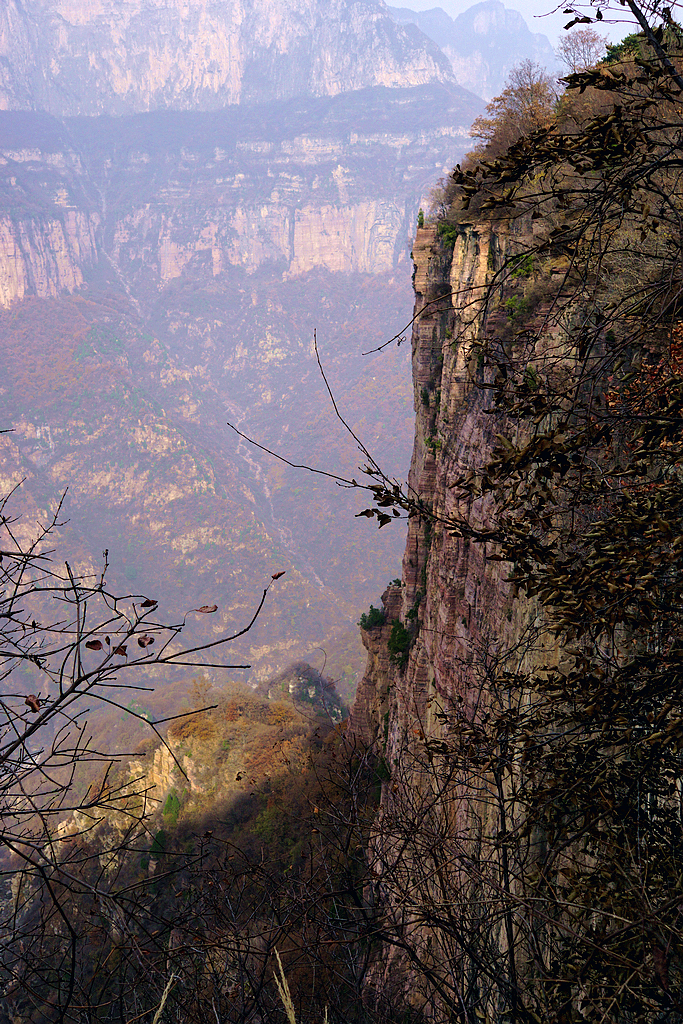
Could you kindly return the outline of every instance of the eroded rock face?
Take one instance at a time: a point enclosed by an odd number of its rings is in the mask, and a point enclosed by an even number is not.
[[[261,270],[276,270],[286,282],[318,268],[334,274],[391,274],[407,258],[407,243],[426,181],[466,147],[467,127],[480,105],[457,87],[381,90],[334,100],[306,100],[261,106],[257,114],[241,108],[209,114],[153,114],[138,118],[60,121],[43,114],[8,112],[0,115],[0,309],[29,295],[46,298],[76,291],[89,281],[98,263],[136,301],[184,276],[209,280],[237,272],[251,276]]]
[[[117,0],[30,0],[23,4],[10,0],[0,12],[0,109],[45,109],[57,115],[130,113],[157,109],[210,110],[238,103],[255,103],[301,95],[329,95],[376,86],[418,85],[454,80],[447,60],[426,37],[414,38],[393,22],[382,4],[368,0],[227,0],[138,0],[124,5]]]
[[[482,343],[484,338],[482,301],[511,241],[508,225],[461,223],[453,251],[443,245],[432,228],[418,229],[413,249],[416,320],[413,327],[413,375],[416,428],[408,487],[431,511],[429,518],[410,518],[403,570],[400,611],[395,608],[395,594],[391,591],[392,616],[409,625],[415,635],[407,664],[403,672],[382,656],[381,644],[371,651],[365,688],[358,694],[357,721],[373,715],[366,694],[391,691],[394,696],[389,705],[393,755],[400,759],[407,734],[417,718],[422,729],[434,737],[441,736],[443,711],[470,719],[486,697],[490,660],[514,648],[518,666],[531,663],[540,655],[519,645],[524,633],[539,612],[533,599],[513,598],[508,563],[497,560],[494,542],[468,539],[468,530],[491,530],[496,512],[490,496],[463,498],[456,481],[482,473],[498,443],[497,434],[506,427],[493,406],[483,367]],[[552,657],[545,642],[544,655]]]
[[[29,294],[45,298],[73,292],[84,284],[84,275],[97,261],[96,233],[100,218],[78,210],[67,210],[62,216],[15,220],[8,216],[0,218],[0,307],[8,307],[15,301]]]
[[[388,750],[392,757],[400,759],[415,724],[432,737],[441,736],[440,718],[445,709],[461,715],[480,701],[491,639],[501,644],[520,626],[500,561],[487,561],[487,546],[452,534],[448,521],[486,527],[491,510],[481,499],[465,506],[451,485],[461,474],[482,469],[491,454],[499,425],[490,413],[488,391],[477,386],[478,345],[481,333],[478,303],[495,267],[496,251],[506,244],[504,232],[493,238],[489,226],[463,225],[452,252],[441,244],[432,228],[418,229],[413,251],[417,319],[413,329],[413,373],[416,431],[408,487],[430,507],[435,520],[411,519],[403,565],[400,614],[392,615],[418,631],[404,671],[382,658],[380,650],[371,655],[366,685],[357,698],[365,702],[367,693],[390,692]],[[358,720],[372,715],[370,704],[355,711]]]
[[[496,316],[485,319],[483,305],[489,285],[515,243],[509,225],[459,222],[453,250],[445,246],[432,229],[419,229],[413,247],[416,320],[413,329],[413,374],[416,429],[408,488],[430,512],[410,519],[401,584],[384,593],[386,625],[362,637],[369,652],[367,669],[352,713],[351,731],[374,745],[387,773],[370,848],[388,916],[393,916],[417,954],[412,966],[397,947],[388,950],[369,985],[377,994],[387,990],[430,1018],[439,999],[429,981],[429,965],[457,964],[463,957],[457,927],[469,928],[466,907],[481,896],[478,849],[493,850],[501,829],[498,799],[504,799],[490,766],[485,725],[493,713],[523,705],[530,698],[520,681],[531,668],[558,664],[560,653],[535,598],[515,594],[508,580],[510,563],[498,560],[499,547],[479,534],[493,530],[501,510],[488,493],[461,484],[481,477],[509,424],[492,403],[492,373],[483,360],[482,346]],[[399,620],[413,637],[405,665],[390,656],[390,619]],[[452,905],[460,916],[451,931],[430,915],[430,907]],[[425,856],[431,865],[445,864],[440,875],[423,866]],[[491,924],[489,932],[503,948],[506,941]],[[496,878],[500,867],[492,853],[489,865]],[[440,858],[428,860],[436,848]],[[414,962],[426,967],[415,972]]]

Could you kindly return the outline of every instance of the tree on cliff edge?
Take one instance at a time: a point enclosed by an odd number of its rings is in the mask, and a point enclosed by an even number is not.
[[[507,151],[512,144],[536,129],[552,124],[557,95],[553,80],[539,65],[528,59],[512,68],[503,92],[487,105],[486,116],[480,115],[474,120],[470,132],[470,136],[481,141],[470,157],[475,159],[485,153],[487,157],[496,157]]]

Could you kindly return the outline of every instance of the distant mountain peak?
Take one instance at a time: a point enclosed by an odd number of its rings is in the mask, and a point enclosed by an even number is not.
[[[471,23],[474,32],[478,34],[488,34],[499,31],[512,30],[521,34],[529,30],[523,17],[518,11],[506,8],[500,0],[483,0],[483,2],[475,5],[460,17],[465,18],[467,14],[473,15]]]
[[[414,25],[439,46],[449,58],[457,83],[488,100],[501,92],[511,68],[523,59],[532,59],[552,73],[559,67],[553,48],[545,35],[532,32],[520,12],[506,7],[501,0],[483,0],[453,19],[441,8],[437,7],[424,11],[417,12],[405,7],[388,7],[389,12],[399,25]]]

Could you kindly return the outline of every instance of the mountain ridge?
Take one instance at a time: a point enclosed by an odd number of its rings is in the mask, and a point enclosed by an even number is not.
[[[0,109],[42,109],[61,116],[133,113],[150,110],[212,110],[238,103],[254,104],[301,95],[332,95],[378,85],[405,86],[454,81],[448,62],[432,41],[409,34],[394,22],[384,5],[367,0],[300,0],[294,7],[283,0],[259,0],[248,8],[238,0],[225,4],[210,0],[157,4],[142,0],[123,5],[107,0],[84,5],[63,0],[9,0],[0,13]]]
[[[418,12],[408,8],[388,6],[388,11],[403,26],[413,25],[438,44],[450,61],[455,79],[462,86],[488,100],[502,91],[509,73],[513,66],[523,60],[530,59],[544,67],[552,73],[559,69],[559,64],[548,38],[540,33],[532,33],[521,13],[507,7],[499,0],[482,0],[454,18],[438,7]]]

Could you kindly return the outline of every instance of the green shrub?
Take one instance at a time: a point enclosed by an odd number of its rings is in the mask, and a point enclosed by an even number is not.
[[[605,62],[609,64],[614,63],[634,57],[643,57],[641,45],[644,41],[644,37],[643,33],[633,33],[628,35],[617,44],[607,44]]]
[[[277,807],[263,809],[258,815],[254,823],[253,828],[254,833],[267,844],[271,846],[282,839],[286,830],[281,808]]]
[[[172,789],[167,796],[162,812],[164,819],[169,825],[173,827],[177,824],[180,810],[180,803],[175,789]]]
[[[506,300],[504,305],[509,319],[512,320],[523,317],[529,311],[529,302],[525,297],[515,295]]]
[[[524,370],[523,381],[526,388],[531,391],[537,391],[540,385],[540,378],[538,373],[534,366],[529,364]]]
[[[388,648],[390,655],[390,661],[394,664],[402,668],[407,664],[411,642],[411,635],[402,623],[398,620],[393,622],[390,636],[388,642]]]
[[[441,221],[438,226],[437,233],[439,237],[447,247],[453,248],[457,239],[458,231],[458,226],[447,221]]]
[[[384,624],[385,620],[384,612],[380,609],[378,609],[371,605],[368,613],[363,613],[360,618],[358,624],[360,628],[366,631],[375,628]]]
[[[528,253],[514,259],[512,264],[511,275],[513,279],[528,277],[533,273],[533,253]]]
[[[160,830],[155,834],[149,852],[150,857],[158,857],[165,852],[168,838],[166,833],[164,830]]]

